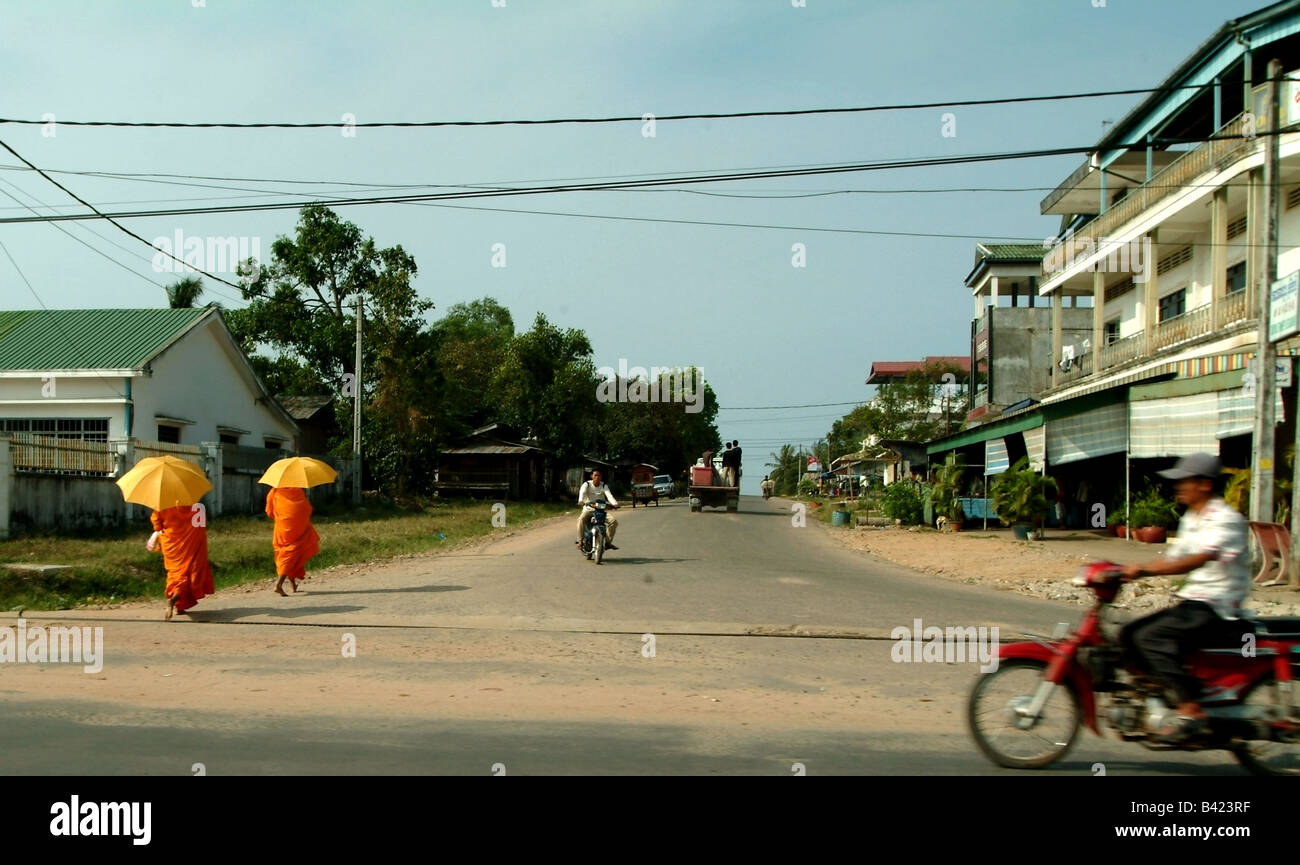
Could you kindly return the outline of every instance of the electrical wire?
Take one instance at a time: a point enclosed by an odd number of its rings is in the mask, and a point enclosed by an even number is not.
[[[0,117],[0,124],[73,126],[133,128],[240,129],[393,128],[478,127],[482,126],[588,124],[647,122],[652,116],[655,122],[846,114],[929,109],[947,107],[968,107],[1072,100],[1129,95],[1152,94],[1206,89],[1209,85],[1174,85],[1169,87],[1139,88],[1047,95],[957,100],[848,107],[654,115],[637,115],[577,118],[472,120],[450,121],[402,121],[260,122],[121,121],[42,120]]]

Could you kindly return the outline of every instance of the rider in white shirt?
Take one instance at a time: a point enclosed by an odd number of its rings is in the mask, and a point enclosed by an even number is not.
[[[1253,630],[1249,622],[1243,622],[1242,604],[1252,588],[1248,560],[1248,530],[1246,520],[1213,491],[1220,472],[1219,460],[1211,454],[1195,454],[1181,459],[1175,467],[1159,474],[1177,482],[1177,498],[1188,507],[1180,521],[1176,539],[1162,560],[1123,567],[1124,579],[1131,580],[1146,576],[1188,574],[1174,595],[1181,603],[1127,624],[1121,636],[1122,645],[1145,661],[1145,666],[1178,694],[1177,718],[1159,736],[1168,741],[1178,741],[1202,729],[1206,713],[1200,704],[1201,684],[1183,667],[1183,659],[1195,648],[1219,644],[1236,647],[1243,645],[1242,636]]]
[[[578,503],[583,506],[577,525],[577,533],[578,537],[575,543],[581,545],[584,526],[593,509],[589,503],[602,500],[615,507],[619,506],[608,486],[603,483],[602,471],[593,469],[591,480],[583,483],[578,493]],[[607,541],[606,549],[611,550],[618,549],[613,543],[618,523],[617,519],[607,515],[606,521]]]

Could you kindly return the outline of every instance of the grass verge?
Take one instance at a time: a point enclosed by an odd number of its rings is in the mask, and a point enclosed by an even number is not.
[[[34,536],[0,542],[0,609],[56,610],[150,598],[163,599],[164,571],[161,556],[143,549],[150,529],[143,527],[86,537]],[[318,511],[312,519],[321,537],[321,552],[310,562],[309,572],[334,565],[366,562],[443,549],[493,532],[491,502],[454,501],[413,509],[371,504],[356,511]],[[208,527],[209,556],[217,589],[275,576],[271,521],[263,516],[223,516],[213,518]],[[507,504],[506,521],[508,529],[551,516],[574,512],[572,504],[517,502]],[[71,568],[53,576],[36,576],[1,567],[10,563],[65,565]]]

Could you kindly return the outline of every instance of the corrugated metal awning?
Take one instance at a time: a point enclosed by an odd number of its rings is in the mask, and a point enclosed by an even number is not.
[[[1126,446],[1128,418],[1126,403],[1116,403],[1073,416],[1053,421],[1046,426],[1046,462],[1057,465],[1124,451]]]

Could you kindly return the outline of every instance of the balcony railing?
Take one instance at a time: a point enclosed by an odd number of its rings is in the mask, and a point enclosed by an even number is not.
[[[1221,329],[1229,325],[1241,322],[1252,318],[1246,307],[1246,292],[1241,290],[1220,299],[1220,303],[1215,323],[1215,330]]]
[[[1152,334],[1151,351],[1157,351],[1194,338],[1210,332],[1213,328],[1211,313],[1211,306],[1207,304],[1175,317],[1166,320],[1156,325]]]
[[[1145,333],[1138,333],[1126,338],[1116,340],[1105,346],[1098,352],[1098,369],[1107,369],[1114,366],[1131,361],[1141,356],[1145,350]]]
[[[1058,366],[1055,371],[1055,382],[1057,386],[1068,384],[1091,375],[1093,371],[1093,353],[1090,352],[1072,360],[1070,369],[1062,371]]]
[[[1244,115],[1240,115],[1220,129],[1215,138],[1187,151],[1144,183],[1129,190],[1127,196],[1077,231],[1070,240],[1077,243],[1087,238],[1095,246],[1103,238],[1113,238],[1120,228],[1163,200],[1185,190],[1194,179],[1212,170],[1220,170],[1253,150],[1258,145],[1254,138],[1235,138],[1246,130]],[[1041,278],[1046,281],[1060,270],[1059,243],[1044,255]]]

